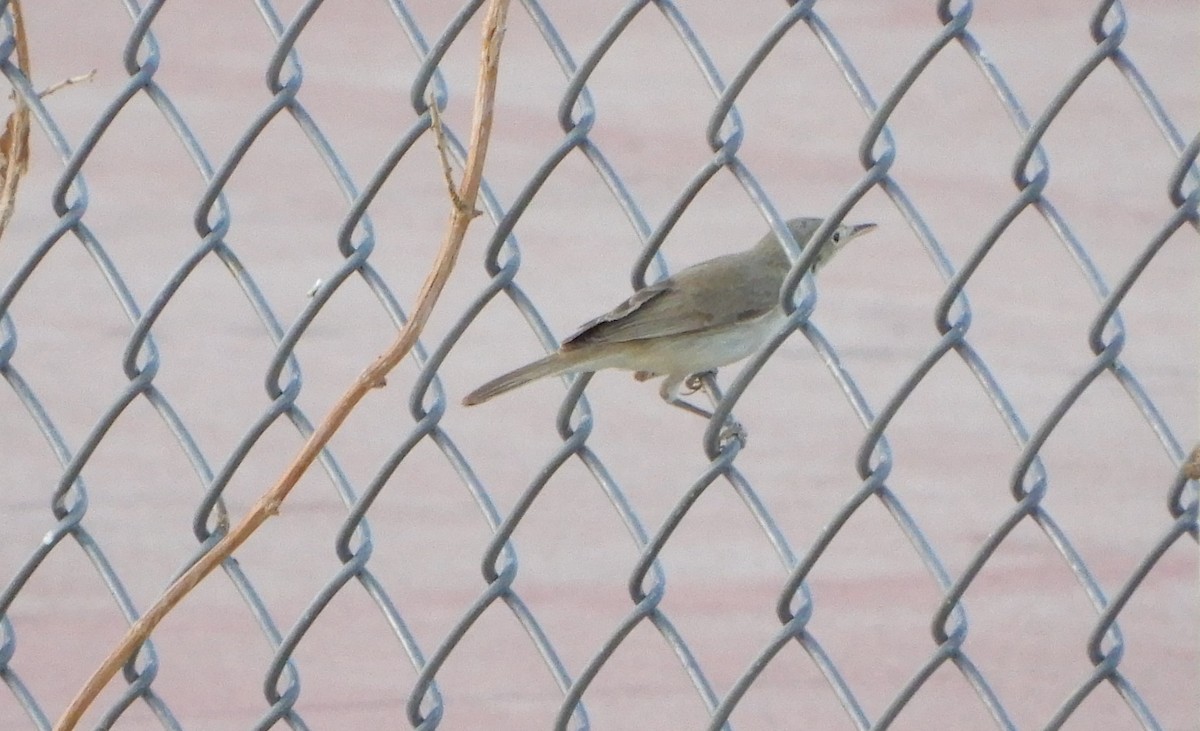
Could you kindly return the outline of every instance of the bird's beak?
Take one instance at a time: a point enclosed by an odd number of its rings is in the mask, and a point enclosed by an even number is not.
[[[878,225],[874,223],[865,223],[861,224],[855,225],[851,228],[851,239],[874,230]]]

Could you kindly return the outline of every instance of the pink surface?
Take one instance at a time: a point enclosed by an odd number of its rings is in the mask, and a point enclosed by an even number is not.
[[[1111,373],[1086,390],[1041,451],[1050,480],[1044,505],[1111,598],[1168,529],[1173,462]],[[920,384],[886,431],[895,464],[887,481],[955,579],[1014,507],[1008,486],[1020,450],[961,359],[950,354]],[[851,517],[808,578],[816,609],[808,626],[874,721],[937,649],[929,627],[944,594],[883,505],[872,499]],[[1020,728],[1040,728],[1093,671],[1085,647],[1098,615],[1049,539],[1028,519],[1001,545],[964,597],[970,627],[964,647]],[[999,241],[967,288],[974,317],[968,337],[1032,432],[1093,361],[1086,334],[1101,305],[1046,222],[1028,209]],[[1081,87],[1044,139],[1052,170],[1046,192],[1113,286],[1173,210],[1165,192],[1175,157],[1118,71],[1105,63]],[[892,172],[958,267],[1018,194],[1009,176],[1021,140],[975,66],[952,44],[916,83],[891,118],[898,151]],[[812,347],[796,335],[767,363],[735,410],[751,439],[736,461],[798,556],[862,484],[854,463],[866,432]],[[640,552],[603,492],[578,460],[569,460],[544,489],[513,536],[520,564],[513,588],[538,619],[571,677],[577,677],[633,608],[626,586]],[[667,582],[662,605],[721,698],[780,629],[774,606],[789,573],[731,486],[719,479],[700,498],[661,554]],[[653,227],[711,154],[704,137],[714,101],[665,18],[652,7],[639,14],[592,75],[596,143],[629,187]],[[784,215],[827,213],[863,175],[856,152],[868,122],[815,37],[801,24],[785,37],[738,99],[746,134],[739,156]],[[823,272],[814,320],[877,413],[938,341],[932,315],[945,283],[893,205],[876,189],[847,218],[881,224]],[[487,586],[478,569],[492,530],[443,454],[426,438],[399,467],[368,514],[375,548],[368,564],[429,657]],[[79,242],[69,234],[51,252],[10,307],[20,340],[13,361],[73,450],[79,447],[128,382],[120,364],[132,327]],[[233,217],[227,238],[287,328],[342,261],[335,242],[348,205],[287,113],[272,121],[226,187]],[[190,525],[204,486],[156,412],[140,397],[121,415],[83,471],[90,501],[84,522],[143,611],[196,549]],[[90,202],[84,217],[144,308],[198,243],[191,219],[205,184],[148,98],[139,94],[117,118],[84,168]],[[216,470],[270,404],[262,382],[275,348],[225,269],[211,256],[189,278],[153,330],[163,363],[155,380]],[[415,118],[408,95],[418,65],[386,4],[357,1],[323,5],[297,43],[306,76],[298,96],[362,187]],[[515,227],[523,261],[517,280],[559,338],[626,296],[640,241],[592,167],[575,151],[550,178]],[[457,403],[472,387],[543,352],[513,305],[498,297],[481,314],[438,369],[449,405],[441,424],[505,515],[561,444],[553,424],[564,387],[550,380],[469,410]],[[161,47],[160,82],[217,165],[272,97],[262,80],[275,41],[247,2],[167,3],[153,26]],[[153,635],[161,666],[153,686],[187,729],[247,729],[268,709],[261,687],[273,653],[231,582],[212,576]],[[368,593],[351,581],[321,614],[293,654],[302,682],[296,709],[312,728],[400,728],[417,674]],[[18,647],[9,664],[53,718],[123,633],[126,623],[80,550],[68,540],[53,552],[9,609]],[[596,424],[589,442],[652,534],[708,464],[700,442],[705,422],[658,402],[655,385],[604,372],[587,389]],[[1197,231],[1185,227],[1158,253],[1122,307],[1128,341],[1122,354],[1182,446],[1197,442]],[[1200,673],[1197,543],[1187,536],[1170,548],[1121,615],[1124,673],[1166,729],[1195,729]],[[448,729],[549,728],[563,696],[512,614],[497,601],[468,633],[437,675]],[[348,511],[323,471],[315,468],[237,557],[284,634],[342,567],[332,547]],[[36,85],[98,68],[97,79],[44,100],[72,147],[127,83],[120,56],[131,25],[119,3],[26,2]],[[486,179],[506,206],[564,137],[555,117],[566,83],[525,11],[512,8]],[[1094,48],[1086,26],[1092,2],[979,4],[970,27],[1033,118]],[[709,715],[663,636],[643,621],[583,695],[594,729],[702,729]],[[423,138],[370,207],[377,242],[370,260],[405,308],[411,307],[450,212],[432,138]],[[0,581],[7,583],[55,523],[47,503],[62,470],[11,389],[0,384]],[[314,422],[395,332],[362,279],[350,277],[300,341],[301,407]],[[1187,140],[1200,128],[1200,33],[1192,2],[1129,2],[1128,52]],[[817,4],[879,101],[940,29],[931,2]],[[730,719],[740,729],[853,728],[811,659],[793,642],[767,667]],[[733,176],[722,170],[698,196],[662,247],[673,268],[752,244],[766,225]],[[407,403],[418,370],[410,359],[352,415],[331,448],[360,493],[414,426]],[[784,4],[692,2],[680,8],[728,82],[785,10]],[[37,128],[31,167],[0,251],[0,281],[7,281],[58,221],[48,201],[62,166]],[[960,672],[944,664],[897,719],[893,729],[970,729],[995,727]],[[483,217],[475,222],[453,279],[422,340],[435,348],[488,280],[480,263],[493,225]],[[272,482],[302,441],[282,420],[252,450],[225,493],[236,517]],[[579,62],[619,12],[620,3],[550,3],[545,8]],[[443,64],[451,90],[446,123],[466,137],[479,27],[473,22]],[[1084,701],[1066,728],[1141,728],[1109,684]],[[452,17],[450,3],[420,2],[412,10],[431,42]],[[35,728],[10,693],[0,692],[0,729]],[[116,728],[157,728],[147,706],[137,702]],[[116,700],[118,679],[96,708]]]

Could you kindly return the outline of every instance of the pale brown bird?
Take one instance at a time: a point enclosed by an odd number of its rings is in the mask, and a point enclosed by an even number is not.
[[[641,290],[609,312],[585,324],[555,352],[487,382],[463,398],[463,405],[475,405],[532,381],[549,376],[590,372],[608,368],[632,370],[639,381],[665,375],[660,393],[666,401],[703,413],[707,413],[678,400],[680,386],[691,377],[743,359],[758,351],[786,318],[779,303],[780,290],[792,264],[774,232],[769,232],[751,249],[701,262]],[[875,223],[837,226],[811,267],[814,273],[852,239],[875,228]],[[795,218],[786,223],[797,243],[804,247],[823,221],[817,218]]]

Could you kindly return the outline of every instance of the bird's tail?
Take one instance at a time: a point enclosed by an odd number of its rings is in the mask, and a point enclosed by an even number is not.
[[[461,403],[466,406],[477,405],[501,394],[537,379],[567,372],[577,365],[576,359],[565,357],[563,353],[556,352],[531,363],[504,374],[484,384],[466,396]]]

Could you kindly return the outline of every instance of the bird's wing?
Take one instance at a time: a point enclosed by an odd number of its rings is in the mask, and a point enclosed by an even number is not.
[[[756,318],[770,311],[776,305],[782,274],[764,288],[758,280],[761,276],[742,255],[731,255],[690,267],[677,275],[640,290],[609,312],[582,326],[580,330],[563,342],[564,351],[590,344],[624,342],[689,333],[721,327]],[[723,267],[725,277],[711,277],[713,267]]]
[[[572,335],[562,342],[564,348],[576,347],[587,344],[605,342],[619,342],[653,336],[654,333],[633,333],[635,329],[642,330],[648,322],[646,305],[657,298],[669,296],[674,286],[673,280],[667,279],[637,291],[629,298],[610,311],[584,324]]]

